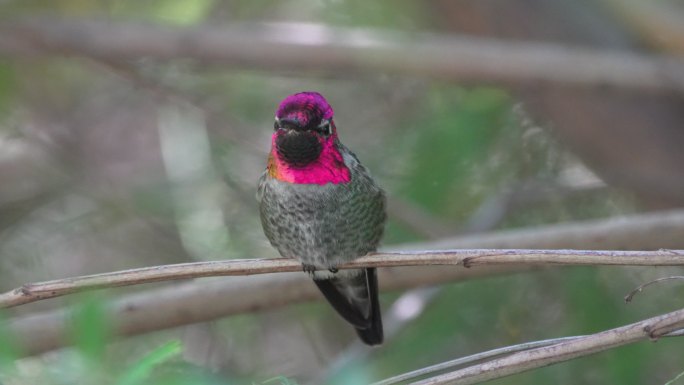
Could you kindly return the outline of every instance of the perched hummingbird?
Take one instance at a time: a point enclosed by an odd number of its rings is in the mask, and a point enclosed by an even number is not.
[[[266,169],[259,181],[257,196],[260,206],[261,221],[266,236],[283,257],[298,259],[335,310],[347,321],[353,325],[362,341],[369,345],[377,345],[383,342],[383,330],[378,297],[376,268],[339,270],[335,267],[376,250],[382,235],[386,218],[384,192],[374,181],[355,155],[339,141],[333,118],[333,110],[323,96],[316,92],[302,92],[285,97],[277,109],[271,148]]]

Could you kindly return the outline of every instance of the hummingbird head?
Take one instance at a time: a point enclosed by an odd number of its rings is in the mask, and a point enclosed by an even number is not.
[[[317,160],[328,142],[334,142],[336,135],[334,124],[332,120],[333,110],[322,95],[316,92],[303,92],[287,96],[280,104],[276,113],[274,127],[273,144],[278,156],[289,165],[295,167],[303,167]]]
[[[297,183],[315,183],[322,184],[330,182],[335,183],[345,182],[349,180],[349,172],[344,163],[343,158],[339,151],[339,144],[335,125],[333,121],[333,109],[322,95],[316,92],[301,92],[286,97],[280,104],[276,112],[272,140],[271,161],[269,161],[269,169],[272,175],[284,180]]]

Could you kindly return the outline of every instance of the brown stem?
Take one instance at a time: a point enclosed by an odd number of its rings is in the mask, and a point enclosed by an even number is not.
[[[458,265],[469,267],[488,265],[513,265],[517,266],[558,265],[612,265],[635,266],[684,266],[684,250],[632,251],[500,249],[465,249],[458,250],[376,253],[339,266],[338,269],[351,269],[363,267],[421,266],[432,265]],[[279,258],[280,259],[254,259],[199,262],[156,266],[26,284],[20,287],[0,295],[0,308],[11,307],[86,290],[135,285],[154,282],[214,276],[232,276],[301,271],[301,264],[295,260]]]

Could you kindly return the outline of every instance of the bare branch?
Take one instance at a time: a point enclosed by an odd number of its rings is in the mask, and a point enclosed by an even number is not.
[[[684,247],[684,210],[673,210],[669,211],[654,212],[600,219],[571,222],[527,228],[516,229],[448,238],[442,240],[402,245],[401,250],[413,250],[467,248],[476,248],[480,247],[495,248],[580,249],[604,249],[637,250],[667,248],[679,249]]]
[[[422,266],[430,265],[460,265],[466,267],[489,265],[576,265],[670,266],[684,266],[684,250],[632,251],[570,250],[467,249],[456,250],[383,253],[377,253],[359,258],[355,261],[337,266],[340,270],[370,267]],[[79,291],[141,284],[155,282],[215,276],[229,276],[301,271],[302,267],[297,260],[280,258],[278,259],[254,259],[199,262],[165,265],[134,269],[27,284],[0,295],[0,307],[10,307],[69,294]]]
[[[581,336],[574,336],[564,337],[521,343],[474,354],[456,359],[422,368],[373,383],[372,385],[391,385],[424,376],[430,374],[477,361],[504,355],[558,344],[564,342],[575,340],[588,337],[583,335]],[[681,337],[684,333],[684,329],[678,329],[670,333],[664,335],[661,337]]]
[[[653,280],[643,284],[632,290],[629,294],[624,297],[625,302],[631,302],[634,296],[645,288],[653,284],[665,281],[672,280],[684,280],[684,276],[667,276],[669,277],[664,277]]]
[[[516,353],[511,355],[413,383],[416,385],[441,385],[445,384],[458,385],[472,384],[504,377],[537,368],[600,352],[612,348],[632,343],[646,339],[654,340],[680,328],[684,327],[684,308],[676,311],[661,315],[628,325],[549,346]]]
[[[431,77],[458,81],[512,84],[546,82],[579,86],[609,86],[671,92],[684,92],[684,60],[675,56],[647,56],[624,52],[610,52],[540,43],[507,42],[491,39],[457,36],[448,36],[354,29],[333,28],[314,24],[260,24],[185,28],[127,22],[39,19],[0,22],[0,56],[78,55],[111,60],[124,60],[151,58],[163,60],[186,59],[250,69],[309,71],[336,73],[379,71]]]
[[[128,294],[107,304],[117,336],[130,336],[198,322],[204,322],[227,316],[276,308],[289,304],[322,298],[305,274],[278,274],[247,277],[238,277],[190,282]],[[539,248],[652,249],[661,247],[684,248],[684,209],[586,221],[549,225],[541,227],[511,230],[457,237],[424,243],[396,245],[403,250],[409,249],[468,248],[478,247],[499,248]],[[382,291],[403,289],[452,282],[531,270],[530,266],[510,266],[484,266],[473,269],[447,268],[436,266],[386,268],[379,270]],[[7,327],[24,349],[24,354],[37,354],[66,345],[65,333],[67,329],[68,309],[57,309],[16,317],[10,320]]]
[[[467,356],[419,369],[373,383],[372,385],[391,385],[395,384],[444,370],[469,363],[507,354],[528,350],[535,348],[553,345],[562,342],[584,337],[586,336],[570,336],[565,337],[536,341],[529,342],[503,347]]]
[[[213,320],[227,316],[275,309],[289,304],[322,299],[320,292],[305,274],[278,274],[246,277],[232,277],[228,279],[207,279],[200,282],[189,282],[127,295],[108,304],[107,309],[113,322],[114,335],[131,336],[174,327]],[[69,316],[69,309],[61,309],[20,316],[9,320],[7,327],[23,349],[22,353],[28,355],[37,354],[66,345]],[[524,270],[520,268],[445,269],[434,267],[386,268],[379,270],[381,289],[385,291],[412,288],[422,285],[451,282],[511,273]]]

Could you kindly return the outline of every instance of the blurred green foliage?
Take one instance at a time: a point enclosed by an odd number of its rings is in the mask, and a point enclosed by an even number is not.
[[[13,337],[6,328],[0,327],[0,378],[1,380],[3,375],[13,375],[16,369],[14,363],[16,358],[20,356],[20,349]],[[0,326],[7,320],[3,312],[0,312]]]
[[[106,346],[110,339],[109,334],[112,328],[108,323],[108,318],[103,305],[103,300],[96,295],[99,293],[86,293],[80,296],[80,300],[77,299],[76,306],[71,317],[70,330],[71,339],[81,355],[94,362],[101,362],[104,357]]]
[[[334,24],[354,26],[373,27],[384,27],[399,28],[405,30],[414,30],[421,26],[428,24],[428,15],[426,15],[426,9],[420,1],[410,0],[390,0],[370,1],[357,0],[343,1],[325,0],[326,9],[324,13],[325,20]]]
[[[21,356],[20,351],[4,328],[0,328],[0,383],[28,385],[38,383],[49,385],[67,384],[140,385],[188,385],[192,384],[203,385],[213,385],[226,383],[202,371],[179,362],[183,347],[179,340],[171,340],[155,348],[140,357],[125,356],[123,360],[117,360],[107,348],[112,329],[104,306],[105,302],[102,296],[90,293],[79,295],[70,317],[71,339],[75,349],[51,363],[46,362],[39,370],[18,370],[14,364]],[[0,318],[0,326],[4,320]]]
[[[162,364],[181,353],[182,347],[179,341],[174,341],[172,340],[150,352],[127,370],[116,383],[116,385],[134,385],[146,383],[148,378],[153,370],[158,366]]]
[[[403,189],[407,197],[437,214],[452,217],[462,217],[463,213],[454,211],[473,206],[472,186],[484,167],[489,165],[486,159],[491,154],[491,150],[504,127],[504,118],[510,110],[510,98],[500,89],[479,88],[471,90],[446,87],[433,87],[427,96],[422,113],[409,125],[420,128],[409,153],[413,155],[410,162],[410,170],[405,177]]]
[[[11,64],[1,61],[0,62],[0,116],[6,116],[10,110],[10,103],[13,99],[16,84],[14,68]]]

